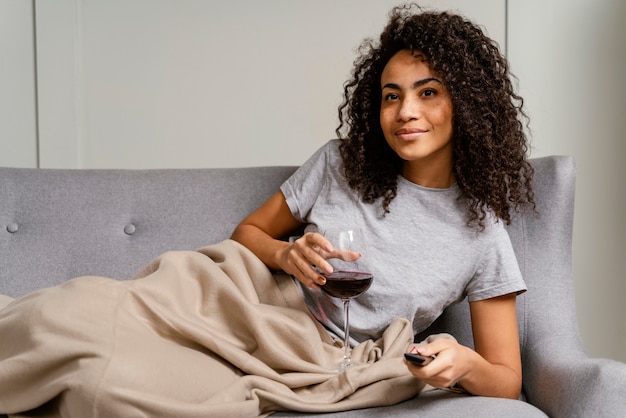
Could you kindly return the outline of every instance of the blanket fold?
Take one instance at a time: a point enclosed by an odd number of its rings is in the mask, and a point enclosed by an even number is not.
[[[52,404],[55,414],[70,417],[171,416],[182,417],[246,417],[267,415],[279,410],[326,412],[393,404],[412,397],[424,389],[424,384],[410,374],[401,359],[404,352],[413,339],[411,324],[402,318],[392,322],[380,340],[363,342],[352,351],[354,366],[341,373],[332,371],[343,355],[343,349],[309,313],[295,284],[284,274],[272,274],[258,258],[238,243],[228,240],[196,251],[169,252],[157,258],[128,282],[99,277],[78,277],[57,287],[39,291],[9,303],[0,313],[0,412],[13,414]]]

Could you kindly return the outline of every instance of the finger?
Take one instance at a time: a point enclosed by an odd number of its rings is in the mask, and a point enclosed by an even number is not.
[[[302,278],[303,279],[299,280],[309,287],[317,289],[319,285],[323,285],[326,283],[326,279],[317,271],[312,267],[309,261],[302,259],[297,259],[294,264],[295,264],[300,273]],[[309,286],[313,283],[313,287]]]
[[[419,379],[427,383],[431,384],[430,380],[432,375],[427,368],[431,365],[423,366],[416,365],[404,360],[405,363],[410,373]]]
[[[309,249],[302,242],[291,245],[285,256],[285,265],[282,269],[285,271],[304,285],[317,291],[319,282],[324,284],[325,280],[320,280],[319,273],[314,271],[312,267],[305,257],[302,251]]]
[[[327,240],[324,236],[318,233],[307,233],[304,237],[309,247],[315,247],[318,253],[322,251],[329,252],[333,252],[333,246],[331,242]]]
[[[361,257],[361,254],[355,251],[344,249],[335,249],[335,250],[328,254],[328,258],[336,258],[349,262],[355,261]]]
[[[412,374],[421,380],[435,387],[447,387],[446,383],[450,380],[447,376],[448,367],[446,367],[441,364],[436,359],[423,366],[413,364],[409,362],[405,362],[411,374]]]
[[[418,354],[426,356],[437,355],[441,352],[451,347],[454,341],[449,339],[439,339],[430,343],[416,347]]]
[[[293,276],[305,286],[313,290],[319,290],[319,286],[317,282],[313,279],[312,279],[305,273],[301,270],[297,268],[296,268],[293,274],[291,275]]]
[[[330,253],[323,248],[323,247],[318,244],[312,244],[311,247],[306,247],[303,250],[303,254],[307,259],[309,264],[315,266],[323,273],[329,274],[333,272],[333,268],[331,264],[326,261],[327,255]]]
[[[321,235],[314,233],[307,233],[292,244],[292,251],[289,252],[289,262],[297,267],[301,271],[303,283],[312,280],[321,284],[325,283],[325,279],[321,280],[319,271],[315,271],[312,266],[317,266],[321,272],[329,274],[333,271],[332,266],[330,266],[320,254],[323,250],[322,248],[327,242]]]

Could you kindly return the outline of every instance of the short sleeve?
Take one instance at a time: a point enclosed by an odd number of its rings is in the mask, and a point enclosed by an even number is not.
[[[475,275],[467,286],[466,291],[469,302],[478,301],[500,296],[511,293],[515,293],[519,294],[525,292],[527,288],[522,276],[509,236],[501,221],[489,226],[494,230],[491,231],[493,235],[491,240],[486,243],[480,263]]]
[[[302,166],[297,169],[295,173],[282,184],[280,188],[292,213],[297,220],[301,222],[307,222],[308,214],[318,198],[324,186],[331,147],[337,147],[336,139],[327,143],[316,151]]]

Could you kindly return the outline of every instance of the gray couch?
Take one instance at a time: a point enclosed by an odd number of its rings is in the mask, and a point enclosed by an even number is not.
[[[295,167],[258,167],[230,169],[143,170],[48,170],[0,168],[0,293],[14,297],[82,275],[99,275],[121,279],[130,277],[154,257],[168,250],[193,249],[228,238],[237,223],[278,188]],[[517,299],[524,372],[522,401],[485,398],[434,391],[395,406],[333,414],[338,417],[391,416],[415,416],[426,417],[459,416],[529,417],[533,416],[592,417],[626,416],[626,365],[615,361],[587,358],[579,338],[574,302],[571,265],[571,249],[575,175],[573,159],[567,157],[546,157],[533,160],[539,216],[529,213],[517,215],[509,230],[529,291]],[[448,331],[465,344],[472,345],[467,302],[448,310],[427,332]],[[282,412],[275,416],[308,416]]]

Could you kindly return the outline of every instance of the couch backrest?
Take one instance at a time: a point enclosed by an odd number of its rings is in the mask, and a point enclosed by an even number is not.
[[[228,238],[236,224],[269,197],[293,171],[295,167],[258,167],[231,169],[135,170],[48,170],[0,168],[0,293],[16,297],[42,287],[51,286],[80,275],[96,275],[122,279],[129,278],[153,258],[168,250],[195,249]],[[544,157],[531,160],[535,170],[534,184],[539,216],[531,211],[516,215],[513,223],[508,229],[529,291],[518,298],[518,312],[523,353],[527,352],[526,347],[562,336],[577,336],[571,268],[571,254],[575,175],[573,158],[567,157]],[[469,324],[468,304],[464,302],[451,308],[426,333],[444,331],[453,333],[463,343],[473,345]],[[525,364],[524,373],[540,373]],[[564,319],[558,322],[546,320],[555,317]]]
[[[123,279],[129,278],[153,258],[168,250],[195,249],[228,238],[236,225],[279,188],[280,184],[294,171],[296,167],[257,167],[232,169],[109,170],[61,170],[0,168],[0,293],[15,297],[83,275],[94,275]]]

